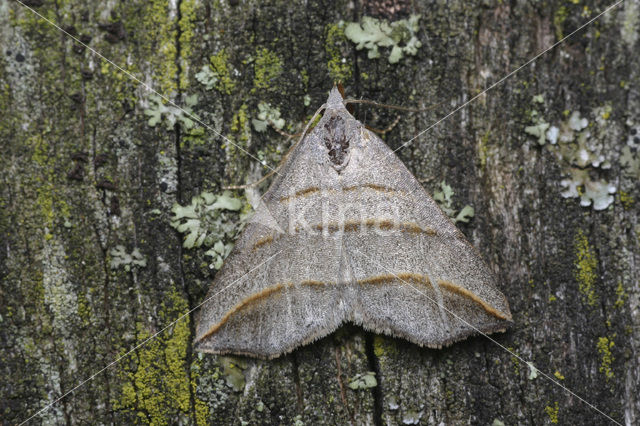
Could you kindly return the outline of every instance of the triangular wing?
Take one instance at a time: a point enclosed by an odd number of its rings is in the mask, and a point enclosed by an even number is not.
[[[465,238],[392,151],[372,132],[362,128],[353,163],[343,171],[345,180],[363,189],[351,192],[349,203],[368,205],[374,217],[368,216],[363,220],[379,223],[367,232],[344,232],[345,255],[349,257],[354,275],[353,290],[358,302],[354,304],[353,321],[370,330],[403,337],[418,344],[431,347],[440,347],[462,339],[478,331],[485,333],[504,330],[512,319],[507,300],[498,289],[493,275],[477,251]]]
[[[387,146],[346,111],[339,93],[334,89],[330,95],[324,115],[317,125],[283,161],[277,176],[259,205],[252,221],[246,226],[233,251],[214,280],[198,318],[196,329],[196,349],[207,352],[244,354],[265,358],[272,358],[332,332],[344,321],[350,320],[376,332],[400,336],[421,345],[437,347],[462,339],[475,331],[490,332],[505,329],[511,318],[507,301],[497,288],[491,273],[479,255]]]
[[[338,187],[337,172],[326,165],[326,150],[321,146],[322,129],[328,117],[326,113],[315,128],[285,158],[275,179],[257,207],[255,214],[242,233],[211,286],[197,320],[195,341],[197,350],[221,354],[228,353],[243,354],[265,358],[272,358],[332,332],[347,318],[352,309],[344,295],[344,289],[338,285],[339,276],[345,271],[341,241],[335,234],[322,239],[316,225],[322,221],[322,208]]]

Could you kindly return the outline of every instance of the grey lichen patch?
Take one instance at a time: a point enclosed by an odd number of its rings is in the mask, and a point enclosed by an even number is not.
[[[147,266],[147,260],[137,247],[133,249],[131,253],[128,253],[123,245],[118,245],[109,252],[111,258],[110,261],[110,267],[113,269],[123,268],[127,272],[131,271],[132,268],[137,267],[142,268]]]
[[[531,362],[527,362],[527,365],[529,369],[529,373],[528,378],[529,380],[533,380],[537,378],[538,376],[538,371],[534,364]]]
[[[185,106],[180,108],[172,105],[166,105],[163,99],[157,95],[153,94],[149,96],[149,106],[144,110],[144,114],[149,116],[148,125],[153,127],[160,123],[164,124],[166,130],[173,130],[176,123],[180,123],[187,130],[195,127],[195,122],[189,117],[194,115],[192,109],[197,103],[198,99],[197,93],[185,98]]]
[[[364,48],[368,49],[368,58],[372,59],[380,57],[379,47],[392,47],[388,57],[390,63],[398,63],[404,55],[410,55],[415,56],[422,43],[417,38],[419,26],[420,15],[413,14],[409,19],[404,19],[389,23],[389,22],[365,16],[360,23],[351,22],[346,25],[344,32],[346,37],[356,44],[356,49],[360,50]]]
[[[606,179],[606,170],[611,168],[611,159],[615,157],[610,146],[610,140],[613,134],[609,120],[612,109],[609,104],[596,108],[589,114],[591,121],[581,115],[579,111],[567,112],[568,118],[556,124],[552,125],[546,121],[538,111],[534,110],[530,111],[530,118],[534,123],[524,129],[525,133],[535,137],[539,145],[544,146],[556,157],[566,177],[560,182],[564,189],[560,195],[565,198],[580,198],[580,206],[592,206],[594,210],[603,210],[610,206],[614,200],[613,194],[617,191],[617,186]],[[534,98],[534,104],[540,104],[540,98]]]
[[[211,257],[214,262],[208,266],[213,269],[219,269],[222,265],[224,259],[230,252],[233,246],[232,242],[244,225],[244,216],[240,211],[243,206],[242,200],[235,197],[228,191],[218,195],[206,191],[193,197],[190,204],[185,207],[175,203],[171,210],[172,215],[170,224],[179,232],[185,235],[183,243],[183,247],[187,249],[201,247],[209,248],[203,255]]]
[[[433,198],[438,203],[440,207],[449,217],[453,219],[455,223],[461,222],[468,223],[475,214],[474,208],[468,205],[466,205],[459,211],[453,207],[453,198],[454,192],[451,187],[444,180],[440,184],[440,189],[434,192]]]
[[[353,390],[373,388],[373,387],[377,386],[377,381],[375,376],[375,372],[370,371],[363,374],[358,374],[351,378],[348,385]]]
[[[424,413],[423,411],[412,410],[408,410],[410,411],[405,412],[402,418],[402,420],[403,424],[410,425],[415,424],[419,424],[422,417],[423,417]]]
[[[280,117],[281,114],[278,108],[273,107],[268,103],[264,102],[260,102],[258,105],[259,112],[256,119],[252,119],[252,123],[254,128],[257,132],[264,132],[267,128],[268,124],[278,129],[282,129],[285,124],[285,120]]]

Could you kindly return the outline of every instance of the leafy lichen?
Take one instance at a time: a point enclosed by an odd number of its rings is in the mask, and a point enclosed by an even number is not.
[[[192,198],[190,205],[182,206],[176,203],[172,208],[171,226],[181,233],[185,234],[183,245],[187,249],[199,247],[210,248],[203,254],[212,258],[214,262],[209,266],[217,270],[221,267],[224,259],[230,252],[233,246],[232,242],[242,227],[243,222],[239,214],[243,204],[241,200],[235,197],[228,191],[218,195],[206,191]]]
[[[133,249],[131,253],[127,253],[125,247],[121,245],[118,245],[109,252],[110,256],[110,266],[113,270],[121,267],[128,272],[134,267],[145,267],[147,263],[146,257],[142,255],[140,251],[137,247]]]
[[[544,146],[555,155],[566,177],[560,182],[564,189],[560,194],[565,198],[580,198],[580,204],[585,207],[592,206],[594,210],[603,210],[612,205],[617,186],[605,179],[605,171],[611,168],[611,164],[607,158],[607,138],[610,133],[608,120],[612,109],[608,104],[602,107],[595,108],[592,112],[593,119],[591,123],[577,111],[570,112],[566,111],[566,119],[556,125],[551,125],[535,110],[530,111],[530,117],[533,122],[531,126],[525,127],[524,132],[535,137],[539,145]]]
[[[173,130],[176,123],[180,123],[186,131],[194,128],[195,122],[188,116],[192,114],[192,107],[196,105],[198,100],[197,94],[186,97],[185,102],[185,106],[181,108],[171,105],[166,105],[163,99],[159,95],[151,94],[149,97],[149,107],[144,110],[144,114],[149,116],[148,125],[153,127],[162,122],[167,130]]]
[[[371,17],[364,16],[360,23],[352,22],[348,23],[345,28],[344,33],[347,38],[356,44],[356,49],[360,50],[364,48],[368,49],[368,58],[372,59],[380,57],[379,47],[392,47],[388,57],[389,63],[397,63],[402,59],[403,55],[410,55],[415,56],[422,43],[417,38],[420,15],[413,14],[409,18],[389,23],[383,20],[379,20]]]
[[[370,371],[363,374],[358,374],[351,378],[348,385],[350,388],[354,390],[371,388],[377,386],[377,381],[375,376],[375,372]]]
[[[458,212],[453,206],[452,196],[455,194],[451,187],[443,181],[440,184],[440,190],[434,192],[433,198],[439,205],[442,210],[457,223],[459,222],[468,223],[473,217],[475,212],[472,206],[466,205]]]
[[[285,120],[279,116],[281,115],[279,109],[273,107],[269,104],[261,101],[258,105],[259,112],[256,119],[252,119],[252,123],[254,128],[257,132],[263,132],[267,129],[267,125],[271,125],[278,129],[282,129],[285,124]]]

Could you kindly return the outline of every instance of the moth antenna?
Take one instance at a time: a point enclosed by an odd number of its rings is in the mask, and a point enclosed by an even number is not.
[[[432,110],[440,106],[444,105],[447,101],[443,101],[437,104],[430,106],[426,108],[413,108],[387,104],[381,103],[374,101],[369,100],[349,99],[345,99],[344,102],[346,104],[369,104],[375,106],[404,111],[413,112],[420,112]]]
[[[365,128],[373,132],[383,135],[392,130],[399,122],[402,116],[398,116],[387,128],[383,129],[378,129],[368,126],[365,125]]]
[[[304,130],[300,135],[300,137],[296,143],[291,146],[287,152],[283,157],[278,166],[266,175],[255,182],[243,185],[226,186],[222,189],[234,190],[232,189],[246,189],[258,185],[262,182],[278,172],[282,166],[286,161],[289,155],[296,146],[303,140],[311,125],[315,122],[316,118],[322,110],[326,108],[326,104],[323,104],[314,114],[307,124]],[[291,136],[297,136],[296,134]]]
[[[300,133],[290,134],[276,127],[272,121],[270,120],[268,120],[268,124],[272,127],[272,129],[281,135],[290,139],[299,137],[302,134]]]
[[[258,180],[254,182],[242,185],[238,185],[224,186],[221,188],[224,190],[237,190],[246,189],[257,186],[258,185],[275,174],[280,168],[280,166],[277,167],[277,168],[271,171],[267,174]]]

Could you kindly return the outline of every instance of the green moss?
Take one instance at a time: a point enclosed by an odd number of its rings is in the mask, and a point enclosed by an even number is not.
[[[545,411],[549,417],[551,423],[556,424],[558,423],[559,405],[557,401],[556,401],[553,406],[547,406],[545,407]]]
[[[628,193],[622,190],[619,190],[618,193],[620,201],[622,205],[625,210],[628,210],[632,208],[634,203],[634,198]]]
[[[614,302],[614,307],[619,309],[623,307],[626,300],[628,296],[626,293],[623,285],[620,281],[616,289],[616,296],[617,296],[615,304]]]
[[[381,360],[380,362],[384,361],[380,358],[389,357],[393,358],[396,353],[397,355],[397,348],[393,340],[384,337],[380,335],[376,334],[373,340],[373,347],[375,356]]]
[[[162,0],[151,0],[146,3],[147,8],[145,17],[142,22],[143,29],[139,32],[145,35],[149,46],[154,46],[156,49],[156,57],[164,59],[159,61],[154,76],[154,80],[159,85],[160,91],[163,95],[168,96],[175,92],[177,88],[178,63],[176,41],[177,28],[175,21],[175,14],[170,13],[169,7],[167,2]]]
[[[194,36],[194,31],[197,14],[195,0],[181,0],[179,5],[180,11],[180,19],[178,23],[180,31],[179,37],[180,49],[180,56],[179,60],[181,65],[182,71],[179,84],[182,89],[187,88],[189,83],[188,74],[187,70],[191,53],[191,42]]]
[[[225,50],[223,50],[214,55],[211,55],[209,59],[211,70],[217,78],[217,81],[215,85],[216,89],[222,93],[229,95],[234,89],[236,84],[232,78],[229,65],[229,57]]]
[[[556,36],[557,40],[563,39],[563,31],[564,23],[568,16],[568,10],[564,5],[558,8],[554,14],[553,21]]]
[[[191,414],[191,392],[195,393],[196,377],[190,377],[189,370],[193,374],[199,368],[187,365],[187,350],[191,337],[188,315],[178,321],[166,331],[151,340],[135,352],[128,363],[123,363],[119,373],[122,384],[119,397],[112,402],[115,409],[134,413],[139,422],[156,425],[182,423]],[[188,309],[187,302],[175,291],[168,295],[167,300],[160,308],[160,318],[167,324],[184,314]],[[201,401],[196,400],[196,420],[198,424],[206,424],[208,409]],[[142,322],[137,322],[137,344],[141,343],[153,335],[153,331],[146,328]],[[127,352],[128,348],[122,348],[121,355]]]
[[[280,75],[282,71],[283,65],[281,60],[276,53],[265,48],[257,49],[254,67],[253,91],[261,89],[267,89],[271,88],[274,82]]]
[[[575,238],[574,246],[575,250],[575,267],[574,274],[579,286],[579,290],[582,294],[586,302],[591,306],[595,306],[598,300],[595,289],[595,285],[597,278],[597,260],[593,249],[590,245],[588,239],[580,229]]]
[[[330,77],[336,82],[345,82],[351,78],[352,74],[352,66],[351,61],[347,61],[343,52],[347,39],[344,32],[344,22],[334,24],[328,24],[325,28],[326,35],[325,42],[325,51],[328,58],[327,67]]]
[[[250,131],[248,115],[248,105],[244,103],[234,115],[232,119],[231,126],[231,131],[240,135],[235,139],[237,140],[245,142],[249,140]]]
[[[487,160],[489,155],[488,154],[489,149],[488,147],[488,143],[490,135],[490,130],[487,130],[484,135],[482,135],[478,143],[477,154],[478,152],[478,157],[482,170],[486,169]]]
[[[80,292],[77,296],[77,314],[81,321],[84,326],[88,326],[91,325],[92,310],[84,292]]]
[[[597,344],[597,350],[601,357],[601,364],[599,368],[599,371],[604,374],[607,380],[611,379],[615,376],[611,368],[612,363],[615,359],[612,354],[611,350],[615,345],[614,341],[607,337],[599,337]]]

